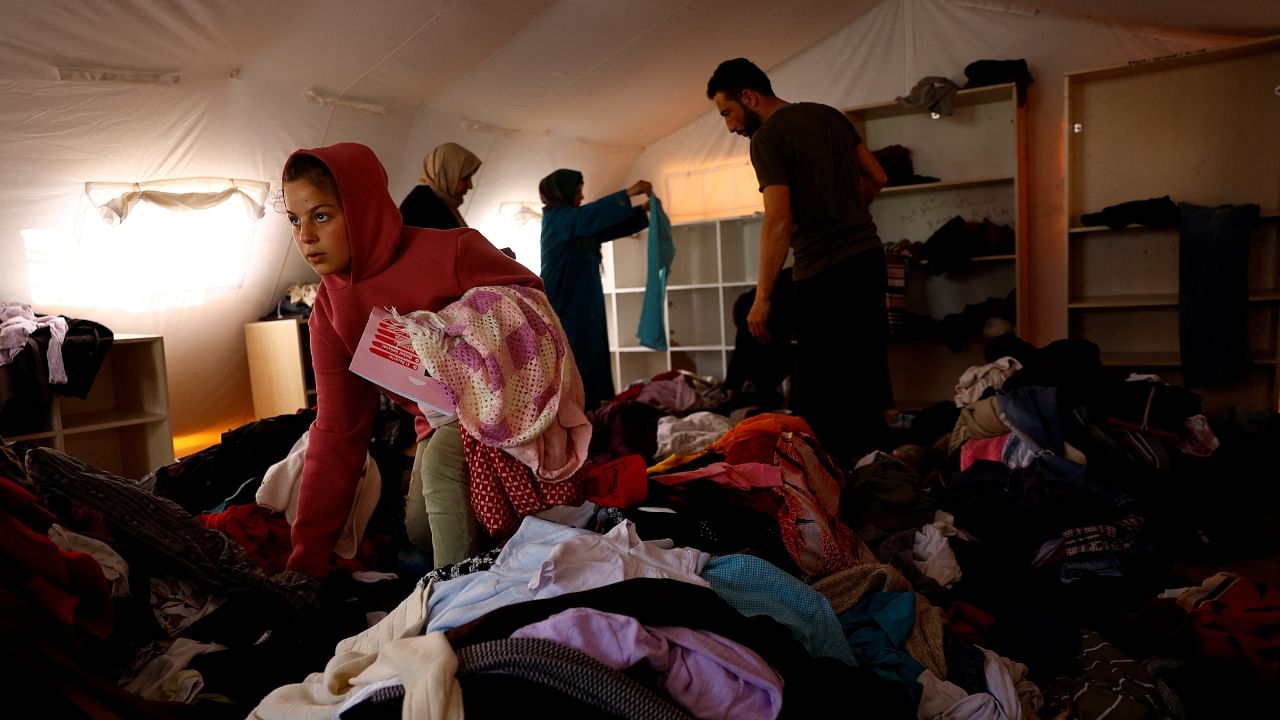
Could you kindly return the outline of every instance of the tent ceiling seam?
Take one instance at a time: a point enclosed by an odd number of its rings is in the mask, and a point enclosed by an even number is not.
[[[598,68],[606,64],[647,35],[668,22],[674,16],[681,12],[690,4],[691,0],[686,1],[643,30],[634,34],[630,40],[619,45],[611,52],[578,75],[572,80],[562,85],[540,100],[539,104],[546,103],[574,85],[582,79],[590,75]],[[630,149],[638,149],[638,146],[625,146]]]
[[[349,90],[366,77],[376,68],[393,56],[434,22],[448,9],[456,5],[457,0],[450,0],[422,23],[414,32],[410,34],[394,48],[372,64],[338,93],[336,99],[343,99]],[[330,105],[325,125],[322,131],[320,144],[323,145],[333,116],[334,105]]]

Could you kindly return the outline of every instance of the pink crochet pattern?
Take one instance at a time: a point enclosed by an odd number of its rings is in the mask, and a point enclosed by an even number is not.
[[[470,289],[461,298],[436,313],[421,311],[400,315],[392,310],[392,316],[401,323],[429,374],[445,383],[455,394],[460,425],[471,435],[490,447],[510,448],[533,441],[555,420],[563,393],[568,389],[572,363],[565,334],[544,293],[535,289],[516,286],[483,286]]]

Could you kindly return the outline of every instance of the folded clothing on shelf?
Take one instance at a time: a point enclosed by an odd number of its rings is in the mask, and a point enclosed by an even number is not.
[[[905,185],[933,183],[938,182],[940,178],[915,174],[910,150],[904,146],[897,144],[893,144],[871,152],[887,175],[886,187],[893,187]]]
[[[1132,224],[1154,227],[1175,227],[1179,226],[1180,216],[1178,206],[1167,196],[1123,202],[1116,205],[1104,207],[1103,211],[1081,214],[1081,222],[1087,226],[1095,226],[1104,225],[1112,229],[1120,229]]]

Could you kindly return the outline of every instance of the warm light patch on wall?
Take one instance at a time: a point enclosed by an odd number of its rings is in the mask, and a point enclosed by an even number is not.
[[[224,430],[216,429],[207,429],[199,431],[173,436],[173,442],[175,457],[181,459],[206,449],[221,442],[221,437]]]
[[[500,202],[496,215],[488,219],[490,231],[481,231],[499,248],[509,248],[515,253],[517,261],[536,274],[540,272],[540,261],[542,205],[540,201],[523,200]]]
[[[739,161],[711,167],[664,171],[666,194],[663,199],[665,209],[673,222],[719,218],[763,212],[762,197],[759,191],[755,174],[748,158]]]
[[[237,195],[229,195],[220,203],[203,209],[172,209],[149,202],[138,202],[118,224],[107,224],[94,203],[82,200],[75,223],[69,230],[23,229],[32,299],[38,305],[124,309],[130,312],[147,312],[200,305],[211,292],[239,287],[244,277],[256,218]]]

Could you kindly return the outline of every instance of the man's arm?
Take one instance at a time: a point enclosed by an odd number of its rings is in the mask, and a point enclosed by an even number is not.
[[[887,175],[878,161],[867,147],[866,143],[859,143],[856,148],[856,160],[861,178],[861,184],[864,200],[868,205],[876,197],[887,181]]]
[[[790,188],[786,185],[769,185],[763,189],[764,217],[761,234],[760,265],[755,299],[747,318],[750,332],[759,342],[766,343],[770,340],[766,325],[771,307],[771,296],[778,275],[786,259],[794,226],[791,209]]]

